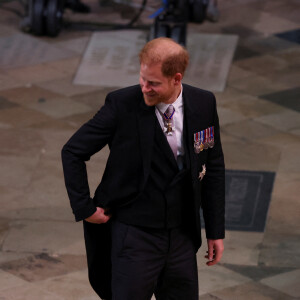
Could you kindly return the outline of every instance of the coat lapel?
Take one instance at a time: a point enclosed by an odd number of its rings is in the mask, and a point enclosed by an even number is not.
[[[140,107],[138,111],[137,120],[138,118],[138,128],[140,140],[140,146],[143,164],[143,176],[142,188],[144,187],[150,171],[150,166],[152,154],[154,140],[155,126],[155,107],[150,107],[145,104],[143,99],[142,99]]]

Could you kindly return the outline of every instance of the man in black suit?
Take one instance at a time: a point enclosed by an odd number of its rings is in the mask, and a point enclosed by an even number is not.
[[[168,38],[159,38],[148,42],[140,52],[140,84],[112,92],[107,95],[105,104],[96,115],[76,132],[63,148],[62,155],[66,185],[74,214],[77,221],[84,220],[84,229],[90,280],[91,284],[100,297],[107,299],[124,300],[149,300],[154,293],[157,300],[178,299],[198,300],[198,286],[196,253],[201,245],[200,206],[203,210],[208,248],[207,257],[209,267],[220,261],[223,252],[224,224],[225,172],[215,97],[212,93],[181,83],[188,61],[188,52],[181,46]],[[101,150],[108,143],[110,151],[103,177],[92,200],[89,190],[85,162],[95,153]]]

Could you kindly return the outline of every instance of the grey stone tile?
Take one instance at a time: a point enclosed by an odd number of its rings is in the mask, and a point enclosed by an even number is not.
[[[42,113],[23,107],[18,106],[13,108],[0,110],[0,128],[24,128],[37,124],[45,122],[52,120],[53,119],[49,117]]]
[[[7,89],[23,86],[24,86],[24,83],[20,81],[13,78],[7,74],[1,71],[1,68],[0,71],[0,91]]]
[[[222,28],[222,32],[228,34],[234,34],[238,35],[242,39],[251,37],[252,36],[256,36],[260,35],[260,33],[256,31],[254,31],[250,28],[239,24],[233,24],[235,25],[227,26],[223,26]],[[257,54],[259,54],[258,52]]]
[[[262,283],[271,287],[292,297],[296,297],[299,298],[300,296],[300,269],[282,274],[280,274],[261,280]]]
[[[290,133],[284,132],[280,133],[270,136],[262,138],[257,140],[257,142],[265,144],[270,145],[279,149],[281,149],[281,151],[285,149],[287,145],[296,144],[300,142],[299,138],[291,129]]]
[[[0,46],[2,50],[2,54],[0,58],[0,68],[14,68],[23,66],[27,66],[36,64],[70,57],[74,56],[74,52],[64,49],[58,48],[50,44],[32,36],[21,33],[17,33],[9,36],[0,37]]]
[[[263,233],[258,232],[232,231],[226,230],[226,236],[224,240],[224,244],[225,250],[224,250],[221,262],[223,264],[239,265],[250,266],[257,266],[259,257],[260,249],[263,239]],[[242,275],[248,276],[246,273]]]
[[[242,41],[241,40],[241,45],[245,46],[253,50],[253,51],[257,51],[263,53],[272,53],[276,51],[280,51],[295,47],[295,43],[290,42],[279,38],[275,36],[269,36],[264,38],[260,37],[251,37]]]
[[[278,228],[278,224],[274,230],[270,229],[268,223],[264,239],[259,258],[259,263],[268,266],[300,268],[300,259],[298,254],[300,245],[299,238],[299,234],[295,235],[288,232],[282,233],[277,233],[276,230]]]
[[[76,95],[83,94],[90,92],[95,91],[99,89],[99,87],[84,85],[77,85],[72,83],[73,79],[73,77],[66,77],[68,78],[64,78],[61,80],[55,80],[47,82],[39,83],[37,83],[38,86],[47,90],[61,94],[68,97]]]
[[[237,123],[243,121],[247,119],[247,117],[246,117],[240,113],[223,107],[219,107],[218,110],[219,119],[220,123],[221,126],[225,126],[225,125]]]
[[[282,132],[277,130],[272,127],[264,125],[260,123],[251,120],[247,120],[245,121],[239,122],[238,126],[235,124],[231,124],[224,126],[223,127],[223,131],[227,132],[227,133],[240,138],[246,141],[251,139],[252,140],[263,139],[266,137],[280,133]]]
[[[200,268],[198,273],[199,283],[199,295],[201,295],[226,288],[238,285],[250,281],[250,279],[219,265],[216,265],[211,268],[211,267]]]
[[[234,62],[241,60],[242,60],[253,57],[261,55],[261,53],[254,51],[244,46],[238,46],[235,52],[233,59]]]
[[[93,118],[97,111],[90,109],[88,112],[75,114],[64,118],[64,121],[70,124],[76,128],[77,129],[82,126],[82,125],[88,121]],[[81,103],[80,105],[82,105]],[[85,105],[84,103],[83,105]]]
[[[103,88],[103,89],[84,94],[72,96],[71,99],[76,101],[77,102],[85,104],[91,107],[92,108],[94,113],[96,113],[104,104],[106,95],[110,92],[114,90],[113,88]]]
[[[56,98],[62,95],[59,94],[33,85],[27,85],[29,86],[25,86],[11,89],[7,89],[0,92],[0,95],[5,98],[14,103],[21,105],[21,106],[25,104],[25,105],[29,103],[35,103],[39,101],[39,99],[45,99]]]
[[[98,300],[99,298],[93,290],[88,281],[88,275],[86,270],[83,271],[73,272],[66,275],[48,279],[38,283],[37,284],[45,290],[50,292],[53,291],[64,299],[67,300]]]
[[[26,258],[27,257],[31,255],[27,253],[23,253],[13,252],[0,251],[0,265],[7,262],[14,261],[20,259]]]
[[[276,53],[276,57],[278,57],[285,60],[288,64],[289,67],[298,66],[300,63],[300,48],[299,46],[297,47],[292,47],[281,51]]]
[[[289,191],[288,194],[289,195],[288,200],[288,205],[287,202],[287,195],[280,197],[275,194],[272,198],[272,202],[269,211],[269,215],[268,219],[267,228],[270,232],[274,232],[277,234],[283,234],[287,231],[289,235],[296,235],[294,236],[300,235],[300,225],[298,221],[300,212],[300,205],[298,200],[293,199],[298,195],[298,199],[300,194],[295,194],[293,191]]]
[[[55,43],[56,46],[61,48],[70,50],[79,54],[83,54],[87,46],[90,39],[90,36],[82,36],[84,37],[80,37],[72,39],[66,40],[68,41],[63,40],[59,42]]]
[[[0,186],[5,186],[11,188],[24,188],[28,186],[31,181],[32,176],[35,169],[37,165],[39,157],[38,155],[30,157],[26,156],[14,156],[12,155],[8,156],[4,155],[0,155],[0,163],[1,167],[0,180]]]
[[[83,239],[82,227],[82,223],[68,222],[46,221],[36,221],[28,220],[20,221],[11,222],[11,228],[3,244],[3,251],[13,251],[32,253],[56,253],[61,249],[71,245]]]
[[[268,74],[266,75],[271,74],[276,71],[286,68],[287,64],[285,60],[276,57],[272,55],[266,54],[267,55],[258,56],[240,60],[234,64],[240,67],[249,70],[253,73],[263,75]]]
[[[26,105],[27,106],[32,109],[42,113],[50,117],[57,118],[62,118],[74,115],[75,114],[80,114],[85,113],[91,111],[91,109],[89,106],[73,101],[70,99],[66,97],[61,97],[59,98],[54,98],[42,101],[40,101]]]
[[[227,80],[227,83],[230,85],[231,82],[242,78],[246,79],[249,76],[254,74],[248,70],[241,68],[234,64],[232,64],[230,68]],[[225,94],[227,89],[228,91],[228,86],[222,94],[225,92]]]
[[[60,162],[61,158],[61,150],[64,145],[70,138],[74,133],[74,128],[70,129],[66,126],[68,128],[64,129],[62,128],[59,130],[43,128],[39,128],[27,130],[34,136],[38,136],[41,141],[40,144],[41,160],[56,160],[56,162]],[[62,165],[57,164],[58,168]],[[78,126],[76,129],[80,127]]]
[[[252,282],[219,291],[212,292],[211,295],[217,297],[216,299],[225,300],[239,299],[248,300],[254,300],[252,299],[261,300],[295,300],[295,298],[288,295],[284,293],[279,292],[262,284]]]
[[[273,195],[276,197],[283,199],[288,195],[289,199],[294,202],[296,203],[299,198],[300,190],[299,182],[300,180],[300,176],[299,172],[278,172],[276,176],[275,185],[274,184]],[[281,207],[283,203],[280,203],[282,204],[277,206]],[[278,209],[280,212],[280,208]]]
[[[241,96],[236,99],[229,100],[224,103],[220,103],[222,107],[226,108],[241,114],[245,116],[246,117],[251,118],[249,121],[252,121],[252,118],[253,118],[265,115],[279,113],[285,110],[283,107],[277,104],[270,103],[256,97],[250,95],[244,94],[241,95]],[[247,121],[242,121],[242,122],[246,122]]]
[[[271,114],[255,118],[254,120],[261,123],[271,126],[279,130],[289,132],[291,129],[300,127],[300,114],[297,112],[290,110],[286,110],[276,114]]]
[[[32,179],[26,190],[26,196],[28,203],[31,203],[31,207],[50,207],[48,206],[54,207],[49,213],[52,212],[51,217],[55,217],[55,207],[65,207],[68,206],[69,201],[67,195],[64,183],[61,160],[46,159],[41,158],[36,168],[34,173],[32,175]],[[63,212],[62,215],[58,214],[57,213],[57,217],[68,216],[67,212]],[[66,220],[73,220],[70,213],[70,219]]]
[[[300,95],[300,88],[298,87],[299,88],[290,89],[270,94],[262,95],[259,97],[261,98],[269,101],[273,103],[278,104],[295,111],[300,112],[300,101],[299,103]]]
[[[232,87],[242,92],[244,92],[251,95],[256,96],[264,94],[271,93],[279,91],[284,90],[291,87],[286,83],[281,83],[280,81],[276,82],[273,81],[266,76],[263,76],[255,74],[256,75],[249,76],[245,81],[245,78],[240,79],[233,81],[230,83],[230,87]]]
[[[276,9],[272,10],[272,14],[280,16],[282,18],[284,18],[290,20],[294,22],[299,22],[299,13],[298,15],[299,7],[299,3],[296,1],[292,1],[288,3],[290,4],[288,5],[285,4],[287,3],[281,3],[281,6]]]
[[[39,64],[37,65],[29,66],[25,67],[10,69],[12,70],[7,70],[6,72],[10,77],[15,79],[24,84],[22,85],[29,85],[29,86],[37,82],[49,81],[50,80],[66,77],[67,75],[62,72],[61,71],[51,67],[51,66],[43,64]]]
[[[1,295],[1,291],[5,289],[14,288],[21,285],[24,285],[25,281],[16,276],[13,275],[8,272],[4,271],[0,269],[0,277],[1,281],[0,292]]]
[[[227,268],[250,278],[255,281],[258,281],[262,279],[280,274],[290,271],[294,270],[293,268],[283,267],[277,267],[255,266],[242,265],[230,264],[223,264],[223,266]]]
[[[1,21],[0,31],[0,35],[1,37],[8,36],[14,34],[18,32],[19,31],[11,26],[8,26],[4,25]]]
[[[281,151],[276,147],[250,141],[245,142],[241,140],[231,142],[224,140],[222,142],[223,146],[224,154],[226,162],[226,166],[228,169],[239,170],[252,170],[271,171],[276,172],[278,168],[280,160],[281,155]]]
[[[269,35],[285,30],[290,30],[297,29],[299,25],[295,22],[282,18],[278,17],[266,12],[260,12],[256,21],[251,28],[264,34]]]
[[[0,129],[1,142],[2,140],[0,151],[0,155],[16,155],[27,156],[32,157],[32,156],[40,154],[44,146],[44,142],[42,138],[38,132],[34,132],[30,130],[17,128],[18,129]]]
[[[12,300],[10,299],[19,300],[64,300],[63,298],[56,295],[53,292],[51,293],[44,291],[41,288],[37,287],[30,283],[29,283],[24,284],[19,286],[13,287],[0,291],[0,299],[7,300]]]
[[[4,109],[14,107],[18,105],[16,104],[12,102],[11,102],[5,98],[1,96],[0,97],[0,109]]]
[[[5,271],[26,281],[32,282],[44,280],[48,278],[54,277],[76,271],[86,269],[87,265],[85,256],[65,255],[60,256],[56,255],[55,256],[51,256],[45,253],[41,253],[36,255],[21,259],[13,261],[8,262],[1,264],[1,269]]]
[[[81,60],[81,57],[80,56],[76,57],[75,57],[67,59],[59,60],[43,64],[47,70],[48,68],[52,69],[52,68],[58,71],[61,75],[61,77],[67,76],[71,76],[75,75],[76,72]]]

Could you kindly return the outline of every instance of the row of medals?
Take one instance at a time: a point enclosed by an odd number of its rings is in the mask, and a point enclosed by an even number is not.
[[[204,150],[204,149],[213,148],[214,146],[214,127],[210,127],[200,132],[194,134],[194,150],[196,154],[197,154]]]

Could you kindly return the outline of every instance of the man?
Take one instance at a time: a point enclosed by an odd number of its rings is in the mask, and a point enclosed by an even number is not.
[[[108,94],[104,105],[94,117],[79,129],[63,148],[62,153],[66,185],[76,221],[84,220],[90,283],[101,298],[110,298],[118,300],[149,300],[154,293],[157,300],[176,299],[198,300],[198,286],[196,253],[201,244],[201,233],[199,208],[203,208],[208,246],[207,265],[211,266],[220,261],[223,250],[224,226],[224,162],[220,139],[216,102],[212,93],[186,85],[181,83],[188,61],[188,53],[182,46],[167,38],[159,38],[148,42],[140,52],[140,85],[118,90]],[[95,153],[103,148],[107,143],[110,148],[110,153],[102,180],[96,191],[93,199],[90,198],[85,163]]]

